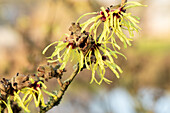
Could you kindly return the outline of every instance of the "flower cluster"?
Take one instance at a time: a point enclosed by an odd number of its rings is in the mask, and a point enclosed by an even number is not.
[[[64,41],[57,41],[51,44],[44,49],[43,53],[44,55],[48,48],[55,44],[57,44],[57,46],[55,46],[55,50],[54,51],[50,57],[47,58],[49,58],[48,62],[56,62],[58,61],[63,64],[61,65],[60,69],[64,69],[66,65],[70,58],[72,60],[70,61],[76,60],[79,64],[79,69],[83,68],[84,62],[84,56],[90,48],[89,43],[91,43],[92,38],[93,37],[89,36],[89,33],[85,31],[81,32],[81,27],[79,26],[79,22],[78,24],[72,23],[71,27],[69,29],[70,33],[71,31],[70,35],[67,36]],[[58,57],[57,58],[57,59],[54,58]]]
[[[136,2],[127,2],[122,6],[116,9],[114,9],[111,5],[110,7],[106,9],[102,6],[100,12],[96,12],[88,13],[83,15],[74,23],[72,25],[69,29],[71,35],[67,35],[64,41],[57,41],[51,44],[44,49],[43,54],[44,54],[51,45],[56,44],[55,49],[51,56],[50,56],[48,61],[50,62],[54,62],[58,61],[58,62],[62,63],[61,67],[59,68],[64,69],[68,61],[71,61],[76,60],[79,64],[79,69],[85,68],[92,71],[92,78],[90,84],[94,81],[99,84],[101,84],[103,80],[107,83],[108,83],[112,82],[105,77],[105,73],[107,66],[119,79],[119,73],[123,73],[120,67],[114,62],[114,58],[117,58],[117,54],[121,55],[126,58],[123,54],[117,51],[120,50],[120,46],[117,43],[117,37],[122,42],[123,42],[125,49],[128,45],[131,46],[132,37],[134,36],[134,31],[138,32],[141,28],[137,25],[139,22],[139,18],[131,15],[131,13],[126,13],[126,10],[133,7],[142,6],[146,6]],[[88,15],[95,15],[86,21],[80,24],[79,23],[82,18]],[[129,38],[124,34],[124,30],[127,30],[129,33],[130,38]],[[102,27],[102,31],[99,35],[98,33],[98,29],[100,25]],[[97,76],[96,78],[95,76],[96,71],[99,76],[101,80],[97,80]],[[112,48],[108,47],[108,45],[112,45]]]
[[[14,101],[16,101],[20,107],[24,109],[27,112],[31,112],[28,109],[28,107],[31,101],[34,99],[34,101],[37,108],[41,103],[41,106],[45,107],[46,106],[44,102],[44,97],[43,99],[42,91],[49,95],[50,96],[54,97],[54,99],[58,99],[56,98],[58,97],[53,94],[45,90],[47,88],[43,82],[41,81],[35,81],[32,79],[30,79],[31,83],[29,87],[26,87],[22,89],[17,91],[18,92],[14,92]],[[19,95],[20,93],[25,95],[23,96],[22,100]]]
[[[134,36],[133,30],[134,31],[138,32],[140,28],[137,24],[138,22],[139,24],[139,18],[135,16],[132,16],[131,13],[126,13],[126,10],[133,7],[142,6],[146,6],[136,2],[127,2],[122,6],[116,9],[115,9],[111,6],[106,9],[103,7],[101,7],[101,11],[99,12],[94,12],[85,14],[80,17],[77,21],[77,24],[84,16],[91,15],[96,15],[79,25],[82,27],[82,31],[88,28],[90,29],[88,30],[90,34],[93,34],[94,40],[99,42],[100,44],[104,39],[104,41],[108,41],[110,38],[112,43],[113,41],[113,46],[115,46],[114,44],[116,44],[115,35],[124,43],[124,47],[126,48],[127,47],[127,43],[130,47],[131,45],[130,41],[132,41],[132,39],[127,37],[123,32],[123,30],[127,30],[129,32],[129,36],[132,37]],[[98,36],[96,35],[97,33],[98,28],[102,23],[103,25],[102,33],[101,33],[99,38],[97,39]]]
[[[14,113],[12,112],[12,108],[11,106],[13,102],[17,103],[19,107],[20,107],[27,112],[31,112],[28,110],[28,106],[33,99],[37,108],[41,103],[41,106],[46,106],[44,102],[44,97],[43,99],[42,91],[55,99],[57,99],[57,96],[52,93],[49,92],[45,89],[47,88],[43,82],[54,77],[57,78],[61,78],[63,73],[64,72],[65,72],[64,68],[63,70],[58,69],[60,65],[55,65],[57,66],[53,67],[49,65],[44,65],[46,66],[42,66],[38,67],[38,74],[28,75],[24,75],[17,73],[16,76],[15,76],[10,79],[6,79],[4,78],[0,80],[0,112],[4,110],[4,108],[7,108],[9,113]],[[21,98],[20,94],[25,95]]]

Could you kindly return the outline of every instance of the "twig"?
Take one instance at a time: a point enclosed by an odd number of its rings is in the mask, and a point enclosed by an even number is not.
[[[63,85],[63,84],[60,78],[57,78],[57,81],[61,88]]]
[[[48,106],[44,107],[40,106],[40,113],[44,113],[51,109],[52,107],[57,106],[60,102],[64,94],[68,87],[76,76],[78,74],[79,70],[79,64],[77,64],[76,68],[69,78],[65,81],[64,82],[62,86],[58,92],[56,94],[58,98],[56,99],[55,99],[51,97],[53,99],[50,99],[46,105]]]

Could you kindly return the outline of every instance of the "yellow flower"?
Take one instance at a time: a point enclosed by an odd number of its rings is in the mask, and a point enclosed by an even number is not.
[[[130,8],[140,6],[146,6],[136,2],[127,2],[126,4],[116,9],[109,8],[105,9],[104,7],[101,7],[101,9],[100,13],[95,12],[91,13],[87,13],[81,16],[77,21],[77,24],[80,20],[80,19],[87,15],[95,15],[95,16],[89,19],[80,25],[81,28],[82,26],[82,31],[84,31],[89,25],[89,30],[88,30],[90,34],[94,34],[94,40],[100,43],[104,40],[105,41],[111,39],[112,43],[114,41],[115,43],[115,36],[113,35],[117,35],[120,40],[124,43],[124,47],[126,48],[128,43],[129,46],[131,46],[130,40],[131,41],[133,40],[129,38],[124,34],[122,29],[128,30],[130,37],[132,37],[134,36],[133,31],[139,32],[137,31],[141,28],[136,24],[139,23],[138,19],[140,18],[132,16],[131,13],[126,13],[125,11]],[[102,33],[98,37],[97,34],[96,36],[99,25],[102,24],[103,22],[103,28]]]
[[[115,74],[118,79],[119,77],[119,73],[122,73],[122,71],[120,67],[115,63],[113,58],[118,58],[117,55],[118,54],[126,58],[124,55],[115,50],[111,50],[111,49],[105,46],[106,42],[104,42],[100,44],[99,43],[95,44],[93,44],[92,48],[89,50],[85,57],[85,65],[87,69],[92,71],[92,76],[90,84],[91,83],[94,81],[98,84],[100,85],[101,84],[103,80],[107,83],[109,84],[113,81],[108,80],[105,76],[105,71],[106,73],[105,69],[108,68],[110,68],[114,74]],[[96,78],[95,75],[96,71],[99,76],[100,78],[99,82]]]
[[[20,107],[24,109],[27,112],[31,112],[28,109],[28,107],[31,101],[34,100],[36,106],[37,108],[40,104],[41,102],[41,106],[45,107],[46,106],[44,102],[44,97],[43,99],[42,91],[51,96],[55,99],[57,99],[57,96],[45,90],[47,88],[43,82],[39,81],[35,81],[32,79],[29,80],[32,82],[32,83],[30,87],[26,87],[22,89],[17,92],[14,92],[14,101],[16,101]],[[22,100],[19,95],[20,93],[25,95],[23,96]]]
[[[54,51],[50,57],[47,58],[51,59],[47,61],[51,63],[54,62],[59,62],[63,64],[60,67],[60,69],[64,69],[68,61],[71,60],[69,61],[76,60],[78,63],[79,61],[79,68],[80,70],[83,66],[83,62],[84,56],[82,52],[83,51],[79,51],[77,46],[75,46],[75,44],[71,42],[57,41],[58,42],[54,42],[58,44],[59,45],[55,46],[55,50]],[[43,54],[45,54],[45,53],[50,46],[54,44],[54,43],[48,46],[44,49]],[[54,57],[57,57],[57,59],[54,59]]]

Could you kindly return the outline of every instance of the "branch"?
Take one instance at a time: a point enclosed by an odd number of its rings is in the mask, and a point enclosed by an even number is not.
[[[52,93],[55,93],[55,95],[59,98],[55,99],[52,97],[50,99],[46,105],[48,106],[44,107],[40,106],[40,113],[45,113],[46,112],[55,106],[58,106],[56,105],[60,104],[60,102],[64,94],[68,87],[76,76],[78,74],[79,70],[79,64],[77,64],[76,69],[74,71],[66,81],[65,80],[63,84],[62,85],[62,86],[58,92],[56,93],[56,91]]]
[[[60,88],[59,92],[55,93],[56,91],[54,93],[58,98],[55,100],[52,96],[51,98],[46,105],[48,106],[44,107],[40,106],[40,113],[45,113],[46,112],[55,106],[57,106],[60,102],[64,94],[68,87],[71,83],[72,81],[78,73],[79,71],[79,64],[77,64],[77,66],[75,70],[69,78],[70,79],[66,80],[63,84],[58,77],[58,80],[57,78],[59,85],[60,83],[61,88]],[[122,0],[121,2],[121,6],[122,6],[128,1],[126,0]]]

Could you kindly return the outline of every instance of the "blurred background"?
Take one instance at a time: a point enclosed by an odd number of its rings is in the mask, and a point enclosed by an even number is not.
[[[140,17],[141,21],[139,25],[142,29],[140,35],[136,35],[134,39],[133,46],[121,51],[127,56],[128,60],[123,59],[120,55],[116,61],[124,71],[120,79],[117,79],[109,69],[107,73],[113,82],[110,86],[104,83],[100,86],[95,84],[89,84],[90,80],[91,72],[86,70],[80,73],[68,89],[64,97],[59,106],[53,108],[47,113],[124,113],[170,113],[170,36],[170,13],[168,13],[170,9],[170,0],[137,0],[143,4],[148,5],[148,7],[135,8],[130,10],[135,15]],[[62,37],[64,33],[69,33],[68,29],[72,22],[76,21],[78,17],[85,13],[95,11],[99,11],[101,6],[107,6],[119,4],[121,0],[0,0],[0,78],[5,77],[10,78],[18,72],[24,74],[34,73],[39,65],[45,65],[46,61],[45,57],[41,52],[46,46]],[[49,90],[54,90],[58,85],[55,79],[47,83]],[[67,77],[73,71],[71,63],[67,68],[67,73],[63,76]],[[38,113],[33,103],[29,108],[32,109],[32,113]]]

